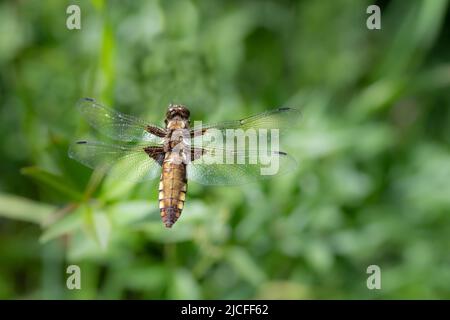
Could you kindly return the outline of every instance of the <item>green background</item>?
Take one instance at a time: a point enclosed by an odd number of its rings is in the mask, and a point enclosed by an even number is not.
[[[382,30],[368,30],[366,8],[374,1],[42,1],[3,1],[0,5],[0,159],[0,298],[7,299],[131,299],[227,299],[256,298],[295,299],[338,298],[363,299],[450,298],[450,55],[448,2],[444,0],[382,1]],[[187,104],[194,119],[210,122],[239,118],[284,105],[303,110],[299,126],[283,139],[284,148],[298,160],[299,166],[295,173],[265,182],[238,187],[206,187],[191,182],[183,215],[171,230],[164,228],[159,216],[157,198],[157,180],[135,185],[102,177],[67,157],[68,143],[91,132],[75,108],[76,101],[86,95],[114,108],[161,124],[169,102]],[[81,290],[66,289],[66,267],[72,263],[81,266]],[[367,290],[367,267],[373,264],[381,266],[382,290]],[[66,29],[67,5],[78,4],[81,9],[81,30]]]

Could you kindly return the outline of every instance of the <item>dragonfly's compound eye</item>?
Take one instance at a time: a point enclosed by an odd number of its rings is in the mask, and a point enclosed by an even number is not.
[[[189,110],[184,106],[182,105],[170,104],[166,114],[166,116],[169,120],[174,118],[177,116],[181,118],[181,119],[185,119],[189,118],[190,114]]]

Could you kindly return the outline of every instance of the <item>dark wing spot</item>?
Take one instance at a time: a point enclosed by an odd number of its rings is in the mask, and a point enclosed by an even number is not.
[[[274,152],[280,155],[287,155],[287,153],[280,151],[276,152]]]
[[[282,107],[277,110],[282,111],[288,111],[292,109],[287,107],[286,107]]]
[[[87,144],[87,141],[77,141],[76,144]]]
[[[95,99],[88,97],[83,98],[88,101],[94,102],[95,100]]]

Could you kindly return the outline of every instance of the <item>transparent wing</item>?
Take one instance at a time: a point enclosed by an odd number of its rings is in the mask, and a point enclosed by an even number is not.
[[[100,142],[90,141],[79,141],[72,144],[69,149],[69,157],[76,160],[93,169],[99,167],[105,170],[115,178],[130,181],[141,181],[154,179],[160,176],[160,165],[155,159],[150,157],[144,149],[152,146],[136,145],[131,146],[123,144],[108,144]],[[160,147],[154,147],[156,152]],[[160,156],[163,157],[162,148]]]
[[[161,134],[162,136],[165,130],[157,126],[149,124],[142,120],[133,116],[127,115],[106,107],[98,103],[94,99],[88,98],[83,98],[78,103],[78,107],[80,111],[89,124],[104,134],[115,140],[128,141],[147,141],[157,143],[162,143]]]
[[[228,151],[224,149],[212,148],[205,148],[203,149],[195,149],[195,157],[191,162],[187,164],[187,175],[188,181],[191,180],[202,184],[211,185],[237,185],[249,183],[278,176],[293,171],[297,166],[297,162],[290,156],[284,152],[276,151],[272,151],[264,154],[257,151]]]
[[[199,127],[194,127],[191,132],[199,134],[212,128],[220,130],[233,129],[241,129],[245,130],[250,128],[257,129],[278,129],[281,131],[288,129],[295,125],[301,114],[299,110],[285,107],[286,108],[280,108],[268,111],[246,118],[240,120],[226,121],[214,124],[207,125]]]
[[[203,126],[195,126],[191,131],[191,144],[194,148],[192,160],[187,167],[188,179],[207,185],[239,185],[273,177],[293,171],[297,166],[297,162],[289,155],[279,150],[278,139],[274,139],[272,129],[278,133],[282,133],[296,124],[300,116],[299,110],[291,108],[280,108],[239,120],[229,121]],[[227,129],[242,129],[243,133],[234,131],[231,142],[233,142],[231,147],[227,144],[228,134]],[[264,131],[259,129],[266,129],[262,140],[260,134]]]
[[[296,125],[301,114],[299,110],[291,108],[281,108],[265,112],[241,120],[227,121],[209,125],[201,126],[197,126],[191,129],[191,144],[195,146],[220,147],[229,135],[244,137],[248,139],[253,135],[257,140],[264,139],[270,144],[279,142],[275,137],[279,138],[284,132]]]

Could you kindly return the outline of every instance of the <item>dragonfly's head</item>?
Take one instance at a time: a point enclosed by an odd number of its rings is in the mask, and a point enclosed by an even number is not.
[[[177,124],[175,123],[180,123],[182,122],[186,124],[189,123],[190,112],[189,111],[184,105],[170,104],[167,111],[166,116],[166,125],[169,125],[170,123]],[[185,125],[181,125],[181,129],[182,128],[188,127]]]
[[[167,120],[177,120],[176,118],[176,117],[180,118],[178,120],[185,120],[189,118],[190,114],[189,110],[183,105],[171,104],[170,104],[167,111],[166,116]]]

